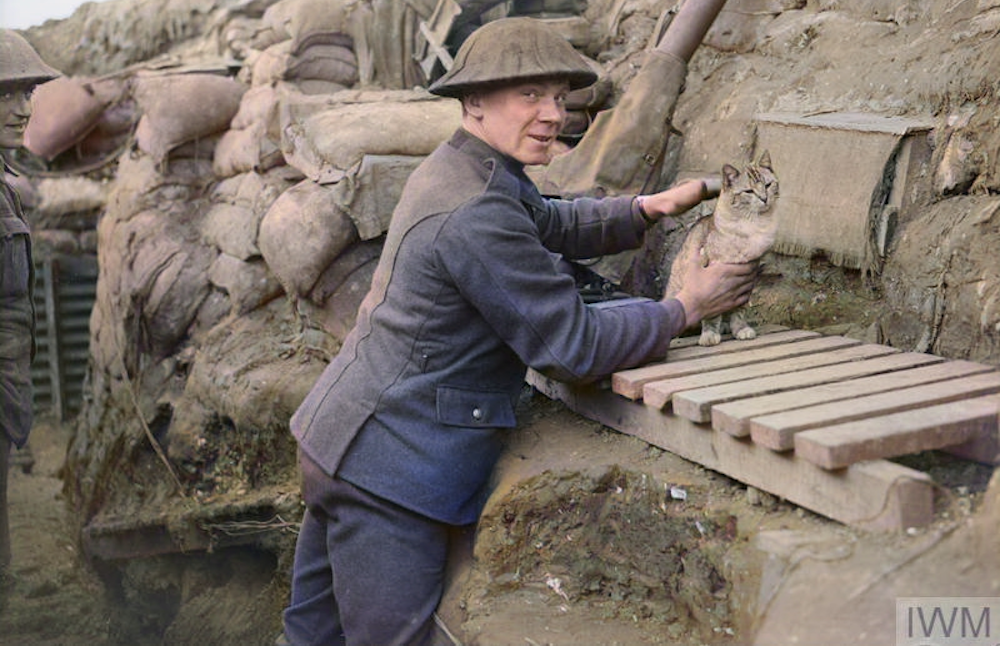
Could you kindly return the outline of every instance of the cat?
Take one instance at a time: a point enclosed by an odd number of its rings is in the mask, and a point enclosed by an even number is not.
[[[673,261],[666,292],[667,297],[674,295],[682,289],[683,272],[678,268],[696,254],[700,255],[703,267],[710,262],[741,263],[757,260],[771,248],[775,241],[778,223],[774,214],[778,193],[778,181],[771,164],[769,152],[765,150],[756,161],[746,164],[742,171],[727,163],[722,167],[722,187],[713,214],[702,218],[693,224],[677,256]],[[741,340],[749,340],[756,337],[756,330],[747,322],[745,306],[714,318],[702,321],[699,345],[712,346],[721,342],[724,319],[728,319],[729,329],[734,337]]]

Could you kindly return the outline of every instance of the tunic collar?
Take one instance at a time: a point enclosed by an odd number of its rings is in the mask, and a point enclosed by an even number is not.
[[[538,208],[542,207],[544,200],[536,186],[524,171],[524,164],[510,156],[498,151],[482,140],[463,128],[459,128],[448,142],[451,146],[464,153],[480,160],[485,164],[495,165],[499,164],[512,176],[516,179],[520,190],[520,200],[525,203]]]

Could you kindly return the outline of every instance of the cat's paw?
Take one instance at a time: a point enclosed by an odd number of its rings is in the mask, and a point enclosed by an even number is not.
[[[721,335],[719,332],[712,330],[703,330],[699,338],[699,345],[707,347],[718,345],[721,341]]]
[[[750,327],[745,327],[736,332],[735,338],[739,340],[751,340],[756,338],[757,334],[754,328]]]

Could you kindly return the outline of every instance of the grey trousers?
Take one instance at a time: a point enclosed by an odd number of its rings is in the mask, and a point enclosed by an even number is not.
[[[303,482],[303,497],[307,508],[297,541],[293,568],[291,600],[283,615],[285,636],[292,646],[434,646],[453,643],[436,624],[433,615],[443,593],[449,541],[458,528],[428,518],[366,492],[345,481],[327,476],[314,462],[300,453]]]

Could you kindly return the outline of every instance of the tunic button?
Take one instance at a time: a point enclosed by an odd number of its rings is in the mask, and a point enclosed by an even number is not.
[[[479,408],[477,407],[472,410],[472,418],[478,421],[482,420],[483,416],[483,411]]]

